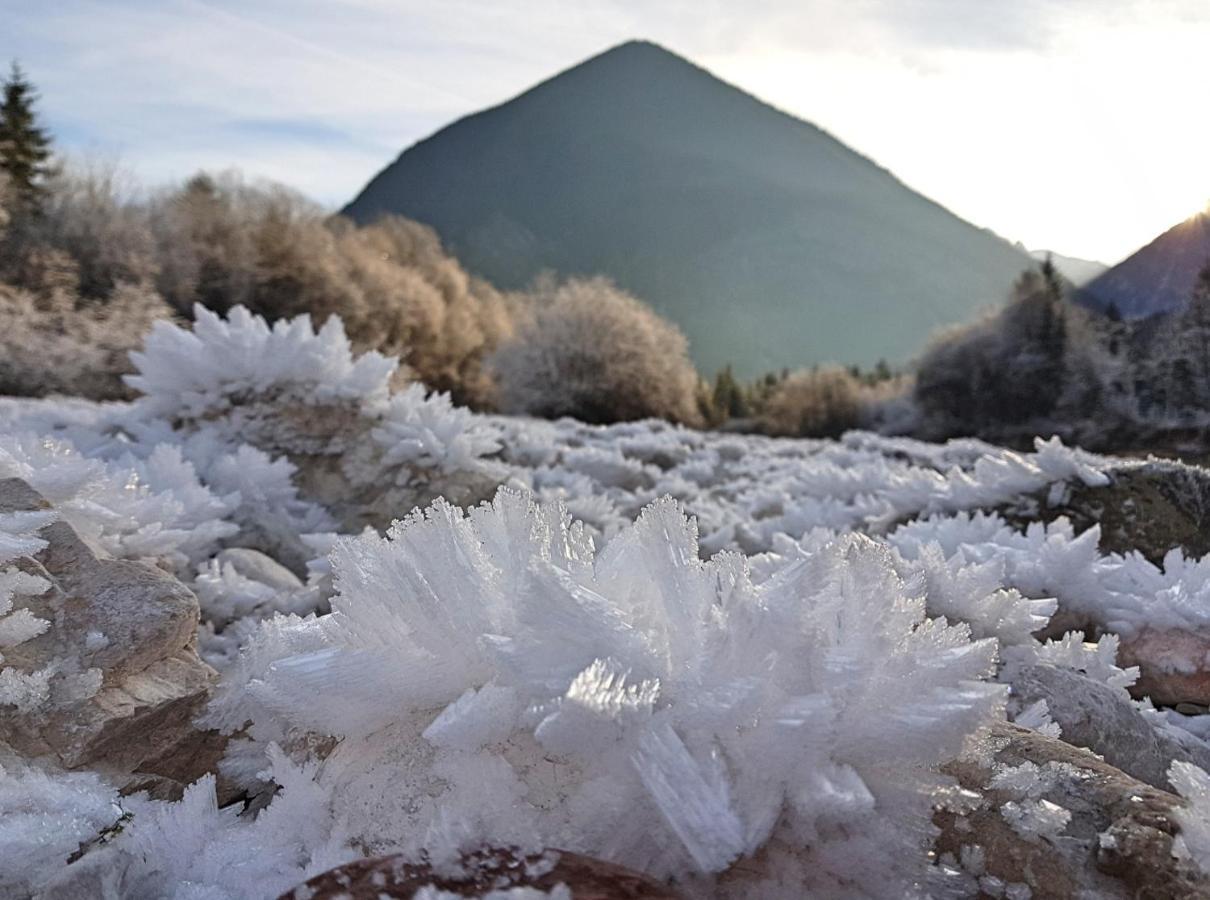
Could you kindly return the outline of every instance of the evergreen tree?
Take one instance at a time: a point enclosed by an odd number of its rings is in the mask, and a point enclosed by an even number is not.
[[[1200,270],[1188,304],[1182,314],[1179,335],[1186,351],[1180,356],[1192,356],[1182,373],[1190,376],[1187,393],[1189,405],[1204,406],[1210,403],[1210,262]]]
[[[40,204],[45,190],[44,181],[51,172],[51,146],[49,136],[39,124],[33,108],[37,95],[18,64],[14,62],[9,76],[0,87],[0,170],[6,175],[18,203],[27,208],[35,208]]]
[[[1040,271],[1047,289],[1050,294],[1057,298],[1061,298],[1064,293],[1062,278],[1054,264],[1052,254],[1048,253],[1040,265]]]

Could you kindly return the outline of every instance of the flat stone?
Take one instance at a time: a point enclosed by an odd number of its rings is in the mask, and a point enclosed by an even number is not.
[[[292,571],[263,552],[253,549],[241,547],[224,549],[217,554],[216,561],[223,566],[229,565],[241,576],[284,592],[299,590],[303,587],[303,583]]]
[[[510,848],[492,848],[465,856],[458,862],[458,874],[449,874],[426,864],[411,862],[399,856],[379,857],[355,861],[331,870],[282,895],[278,900],[388,900],[411,897],[422,888],[429,885],[460,896],[476,897],[489,891],[518,887],[530,887],[548,891],[560,884],[566,885],[576,900],[676,900],[680,895],[651,878],[620,866],[573,853],[552,850],[539,854],[524,854]]]
[[[1182,742],[1168,732],[1156,729],[1123,692],[1073,670],[1047,665],[1022,667],[1012,678],[1012,692],[1026,705],[1045,699],[1052,719],[1061,727],[1063,741],[1089,750],[1103,757],[1107,763],[1156,788],[1169,790],[1167,773],[1173,761],[1189,762],[1210,770],[1210,747],[1190,736],[1189,742]]]
[[[212,746],[219,737],[196,728],[193,722],[206,703],[216,673],[198,658],[195,647],[199,610],[195,596],[175,578],[152,565],[110,558],[81,539],[69,524],[59,521],[44,527],[40,533],[49,545],[35,556],[18,559],[14,564],[51,584],[41,596],[17,598],[20,605],[51,624],[46,632],[5,651],[5,665],[29,673],[55,667],[49,701],[25,714],[10,708],[0,709],[0,740],[28,758],[44,758],[66,768],[87,767],[106,774],[122,786],[155,778],[160,793],[175,794],[210,768],[216,759]],[[0,512],[48,508],[44,499],[18,479],[0,480]]]
[[[1101,529],[1100,548],[1104,553],[1137,551],[1157,565],[1171,548],[1181,548],[1187,556],[1200,557],[1210,553],[1210,470],[1172,460],[1151,459],[1143,462],[1120,461],[1108,468],[1109,485],[1089,486],[1082,483],[1070,483],[1061,502],[1051,503],[1048,488],[1036,494],[1020,498],[996,510],[1015,525],[1022,527],[1033,521],[1049,522],[1061,516],[1067,517],[1079,533],[1097,524]]]
[[[1192,704],[1203,707],[1210,706],[1210,632],[1202,630],[1187,630],[1146,628],[1133,635],[1122,638],[1118,654],[1119,664],[1140,666],[1140,678],[1131,690],[1137,696],[1149,696],[1156,705],[1169,706]]]
[[[1067,900],[1074,897],[1124,898],[1185,898],[1203,900],[1210,898],[1210,881],[1189,862],[1172,856],[1172,841],[1178,829],[1172,813],[1183,803],[1177,796],[1139,781],[1088,751],[1030,730],[1002,722],[990,730],[983,749],[947,765],[943,770],[956,777],[962,787],[982,797],[970,810],[939,810],[933,818],[942,831],[935,850],[961,858],[963,846],[982,848],[986,873],[1011,884],[1027,884],[1034,900]],[[1004,804],[1028,799],[1012,789],[991,787],[996,770],[1031,763],[1046,770],[1049,784],[1041,797],[1070,811],[1072,819],[1054,838],[1027,837],[1018,833],[1000,812]]]

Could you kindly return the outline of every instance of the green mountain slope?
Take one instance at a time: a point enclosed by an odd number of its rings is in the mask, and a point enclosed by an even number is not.
[[[603,53],[494,108],[463,118],[410,148],[370,182],[344,212],[359,222],[394,212],[431,224],[466,266],[503,287],[522,287],[543,269],[566,274],[606,274],[679,324],[688,333],[696,363],[707,373],[730,361],[742,375],[830,360],[864,363],[907,360],[921,348],[930,332],[1004,299],[1015,277],[1032,263],[1023,251],[951,214],[816,127],[778,111],[658,46],[633,41]]]

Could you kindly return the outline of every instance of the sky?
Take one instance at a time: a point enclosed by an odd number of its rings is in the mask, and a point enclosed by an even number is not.
[[[460,116],[499,103],[589,56],[630,38],[652,39],[774,105],[820,126],[964,218],[1027,247],[1113,263],[1210,203],[1210,116],[1207,105],[1210,0],[731,0],[327,0],[0,0],[0,60],[17,57],[41,92],[40,109],[65,155],[114,162],[147,184],[166,184],[203,169],[239,168],[249,175],[283,181],[333,209],[346,202],[400,151]]]

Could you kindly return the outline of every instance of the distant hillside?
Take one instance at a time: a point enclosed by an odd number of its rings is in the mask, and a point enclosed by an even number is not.
[[[1035,250],[1030,252],[1031,257],[1040,262],[1049,257],[1060,274],[1076,286],[1082,286],[1108,270],[1109,266],[1101,262],[1066,256],[1046,250]]]
[[[1081,294],[1081,299],[1089,305],[1105,310],[1113,305],[1124,317],[1137,318],[1182,308],[1190,298],[1199,270],[1210,262],[1210,211],[1191,217],[1166,232],[1125,260],[1087,284]]]
[[[344,212],[361,223],[394,212],[431,224],[466,266],[503,287],[521,287],[544,269],[566,274],[607,274],[679,324],[688,334],[696,363],[707,373],[729,362],[743,375],[825,360],[862,363],[906,360],[920,350],[931,331],[1005,299],[1013,280],[1034,261],[1006,241],[955,216],[816,127],[778,111],[656,45],[634,41],[607,51],[496,107],[460,120],[410,148],[370,182]]]

